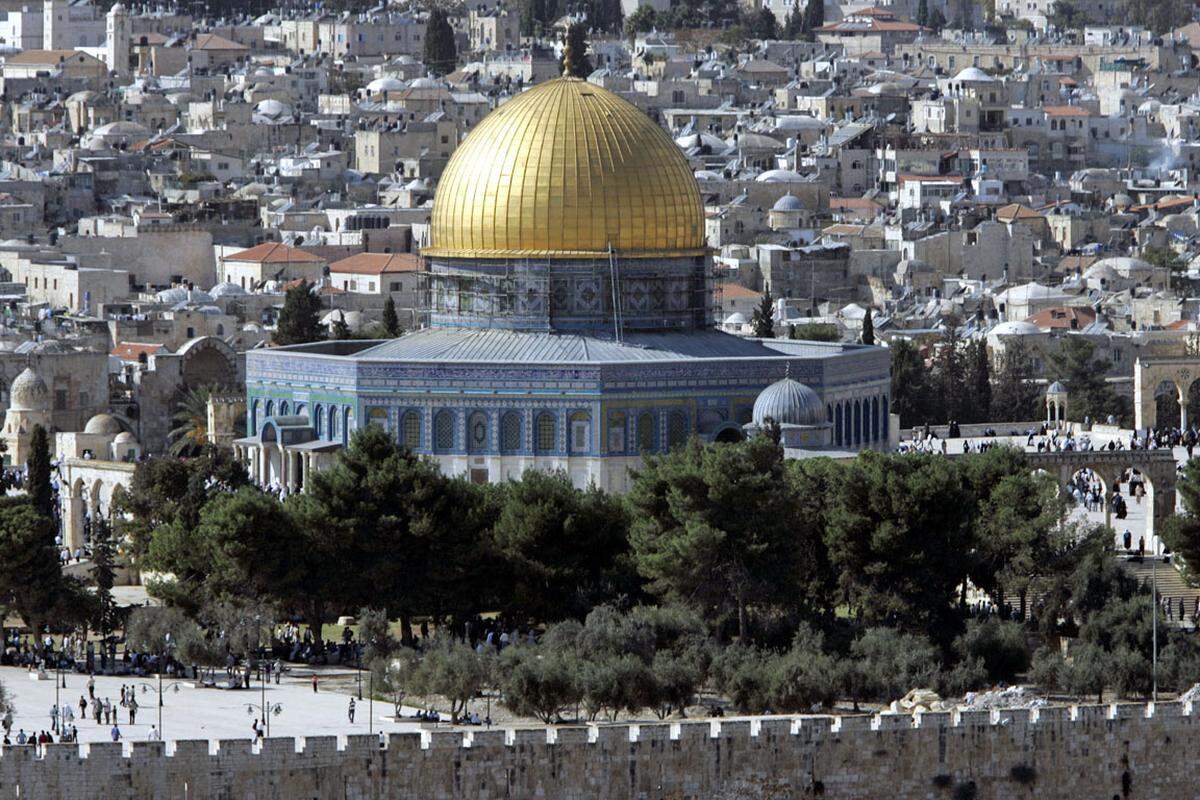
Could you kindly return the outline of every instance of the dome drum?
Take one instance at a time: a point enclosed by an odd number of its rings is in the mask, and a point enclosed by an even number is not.
[[[622,330],[688,330],[708,326],[711,313],[709,289],[704,279],[708,257],[694,256],[643,260],[602,257],[570,260],[520,259],[493,260],[442,258],[429,259],[427,275],[432,324],[436,326],[503,328],[513,330],[613,331],[613,301],[617,298]],[[617,292],[612,291],[615,277]]]

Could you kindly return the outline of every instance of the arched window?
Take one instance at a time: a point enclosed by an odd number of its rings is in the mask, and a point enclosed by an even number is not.
[[[484,412],[478,411],[469,416],[467,428],[467,443],[469,452],[477,453],[486,451],[488,447],[488,418]]]
[[[290,407],[289,402],[285,400],[280,402],[279,407],[279,416],[288,416],[290,412]]]
[[[454,448],[454,415],[452,411],[442,410],[436,416],[434,420],[434,449],[438,452],[447,452]]]
[[[269,419],[274,416],[275,410],[275,405],[273,400],[267,400],[265,407],[265,413],[264,420]]]
[[[254,434],[259,432],[259,424],[263,419],[261,400],[255,399],[250,407],[249,433]]]
[[[655,428],[653,415],[649,412],[644,412],[638,416],[636,433],[639,452],[652,452],[656,450],[655,441]]]
[[[553,414],[544,411],[536,419],[536,433],[535,450],[539,453],[550,453],[556,451],[556,422]]]
[[[879,397],[874,397],[871,402],[871,440],[876,443],[880,438],[879,401]]]
[[[401,428],[402,444],[410,450],[419,450],[421,443],[421,419],[420,412],[413,410],[409,410],[404,413],[401,420]]]
[[[590,414],[580,411],[572,414],[569,419],[570,427],[570,453],[575,454],[584,454],[590,451]]]
[[[297,403],[294,413],[298,416],[304,416],[307,411],[307,405],[303,403]]]
[[[622,412],[611,412],[608,417],[607,442],[607,452],[611,454],[621,454],[625,452],[627,416]]]
[[[516,411],[510,411],[505,413],[501,419],[500,428],[500,445],[502,453],[517,453],[522,449],[521,432],[521,414]]]
[[[859,400],[854,400],[853,423],[853,445],[858,446],[862,444],[862,407]]]
[[[322,438],[325,427],[325,420],[324,409],[322,405],[318,404],[314,406],[313,415],[314,432],[317,438]]]
[[[669,415],[668,422],[668,447],[673,448],[685,443],[688,436],[688,423],[686,414],[681,411],[674,411]]]
[[[354,427],[354,415],[351,407],[345,407],[343,414],[343,422],[341,436],[343,444],[348,443]]]
[[[328,428],[327,433],[329,441],[336,441],[338,434],[338,412],[336,406],[330,406],[327,413],[328,419]]]
[[[882,406],[881,410],[882,414],[882,429],[883,439],[887,440],[889,436],[889,427],[890,423],[888,407],[888,399],[885,395],[882,399]]]
[[[843,420],[843,403],[838,403],[835,410],[835,444],[842,447],[844,443]]]

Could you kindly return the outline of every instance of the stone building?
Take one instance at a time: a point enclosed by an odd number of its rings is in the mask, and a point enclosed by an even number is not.
[[[643,454],[668,451],[695,435],[706,441],[740,441],[762,389],[788,375],[809,387],[843,448],[883,447],[888,440],[889,358],[882,348],[798,341],[745,339],[712,330],[713,274],[699,190],[686,158],[666,133],[637,108],[606,90],[571,77],[543,83],[502,105],[477,126],[451,158],[435,195],[427,266],[431,326],[382,343],[341,341],[251,351],[247,355],[247,428],[251,435],[233,442],[258,481],[296,490],[364,425],[380,425],[406,447],[434,458],[445,472],[484,482],[515,478],[527,469],[564,470],[576,485],[623,491]]]

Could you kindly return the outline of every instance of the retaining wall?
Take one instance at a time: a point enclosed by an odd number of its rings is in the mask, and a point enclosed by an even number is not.
[[[255,747],[247,740],[49,746],[41,757],[30,747],[9,747],[0,754],[0,798],[105,800],[223,798],[231,800],[354,800],[360,798],[517,798],[683,799],[884,798],[1072,798],[1172,800],[1200,797],[1200,778],[1192,764],[1200,743],[1200,709],[1187,704],[1163,703],[901,716],[779,717],[620,726],[584,726],[547,729],[444,731],[391,735],[384,744],[370,736],[270,739]]]

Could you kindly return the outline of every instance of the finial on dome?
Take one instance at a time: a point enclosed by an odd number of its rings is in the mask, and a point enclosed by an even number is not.
[[[563,57],[563,63],[562,76],[567,78],[574,77],[573,50],[571,44],[569,32],[568,32],[564,46]]]

